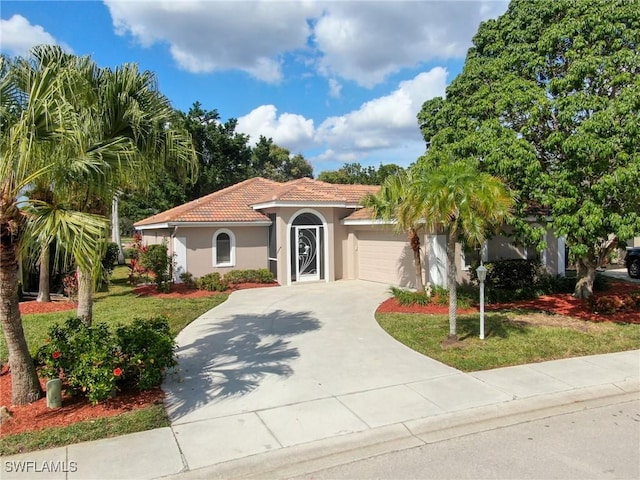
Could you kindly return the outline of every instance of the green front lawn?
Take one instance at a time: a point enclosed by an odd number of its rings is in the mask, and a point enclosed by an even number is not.
[[[191,322],[207,311],[228,299],[228,294],[219,294],[198,298],[167,298],[139,297],[133,291],[133,287],[127,284],[128,267],[116,267],[108,292],[97,292],[94,307],[94,323],[104,322],[114,326],[118,324],[127,324],[137,317],[146,318],[164,314],[168,316],[172,333],[175,335]],[[7,455],[63,446],[79,442],[104,438],[167,426],[169,422],[162,405],[151,406],[112,417],[77,423],[66,427],[50,428],[38,431],[0,437],[0,455]],[[51,326],[58,322],[63,323],[66,319],[75,314],[75,310],[54,313],[23,315],[22,319],[26,338],[33,355],[43,343]],[[0,362],[4,363],[8,360],[4,336],[0,341]]]
[[[164,314],[168,316],[171,330],[175,335],[196,318],[207,311],[223,302],[228,298],[228,294],[219,294],[198,298],[174,298],[140,297],[135,294],[132,286],[127,283],[128,267],[120,266],[115,269],[108,291],[96,293],[93,310],[94,316],[94,323],[106,322],[110,325],[127,324],[137,317],[146,318]],[[22,320],[26,338],[31,352],[35,355],[38,348],[43,344],[50,326],[56,323],[62,323],[67,319],[75,315],[75,310],[43,314],[22,315]],[[4,336],[0,340],[0,363],[5,363],[8,358]]]
[[[640,324],[594,323],[536,313],[525,313],[513,311],[489,312],[485,317],[485,340],[479,340],[479,314],[461,315],[458,319],[458,334],[461,341],[453,345],[444,345],[443,341],[449,333],[448,315],[401,314],[397,313],[378,313],[375,318],[389,334],[412,349],[446,364],[466,372],[579,356],[608,353],[640,348]]]

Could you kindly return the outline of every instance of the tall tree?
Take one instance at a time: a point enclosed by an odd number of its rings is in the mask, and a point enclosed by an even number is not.
[[[178,119],[169,101],[158,89],[155,75],[148,71],[140,71],[136,65],[125,64],[114,69],[99,69],[91,59],[74,57],[58,59],[54,55],[49,62],[70,62],[87,81],[87,87],[94,92],[93,96],[72,95],[69,101],[73,103],[78,112],[82,112],[83,128],[76,133],[82,138],[85,148],[77,154],[87,157],[93,161],[93,169],[70,172],[61,187],[66,187],[70,201],[79,209],[105,217],[110,213],[113,196],[125,188],[136,188],[145,191],[149,186],[149,179],[156,178],[159,172],[171,171],[174,176],[187,175],[195,169],[195,154],[189,134],[179,126]],[[93,288],[99,278],[101,265],[101,251],[97,251],[92,271],[79,266],[78,273],[78,317],[89,324],[92,318]]]
[[[19,248],[24,252],[28,239],[40,246],[48,245],[55,241],[61,251],[71,253],[79,264],[88,269],[106,223],[99,218],[70,209],[64,203],[54,206],[44,200],[23,198],[22,193],[42,179],[55,179],[62,183],[66,172],[93,168],[91,158],[74,154],[84,146],[77,132],[82,126],[81,119],[68,99],[67,92],[83,85],[84,81],[75,70],[64,65],[44,65],[35,57],[31,62],[23,59],[15,61],[0,56],[0,323],[7,345],[12,376],[12,404],[19,405],[32,402],[42,396],[41,388],[24,334],[18,299],[18,268]]]
[[[457,268],[455,258],[455,248],[458,241],[470,246],[480,246],[490,232],[497,229],[510,218],[510,211],[513,205],[513,196],[501,180],[486,173],[478,171],[472,162],[462,160],[438,163],[430,163],[428,155],[415,174],[416,179],[413,185],[414,195],[412,203],[421,207],[420,213],[428,228],[434,231],[443,230],[447,235],[447,281],[449,293],[449,321],[450,327],[449,340],[457,340]]]
[[[422,196],[416,191],[416,187],[421,185],[415,182],[411,169],[394,176],[387,177],[378,193],[364,198],[363,206],[371,209],[373,216],[392,223],[397,231],[407,233],[408,239],[413,255],[414,268],[416,281],[416,289],[424,292],[424,285],[421,255],[421,245],[419,231],[424,228],[425,224],[423,216],[423,206],[420,202]]]
[[[640,102],[640,0],[513,0],[504,16],[481,24],[468,53],[463,71],[447,88],[446,99],[436,98],[425,103],[418,118],[430,151],[461,158],[476,158],[479,169],[503,177],[522,200],[517,207],[516,231],[543,249],[543,229],[533,229],[527,221],[531,205],[546,207],[551,219],[549,224],[557,234],[566,237],[571,257],[575,260],[578,280],[574,294],[579,298],[592,295],[595,272],[617,245],[640,234],[640,197],[637,192],[637,180],[640,176],[640,143],[638,137]]]
[[[188,112],[181,114],[181,125],[189,132],[193,139],[193,144],[197,152],[199,167],[199,174],[195,183],[187,193],[188,200],[192,200],[226,187],[250,177],[251,163],[251,152],[248,135],[236,132],[237,119],[230,119],[225,122],[221,122],[217,110],[206,111],[199,102],[195,102]]]
[[[252,148],[250,176],[259,176],[281,182],[307,177],[313,178],[313,168],[309,162],[305,160],[303,156],[299,154],[292,156],[289,150],[283,147],[276,145],[271,138],[267,138],[261,135],[257,144]]]
[[[372,166],[363,167],[360,163],[345,163],[340,169],[333,171],[324,171],[319,174],[318,180],[336,184],[353,184],[376,185],[382,185],[387,177],[391,175],[396,175],[405,169],[395,164],[381,164],[377,169]]]

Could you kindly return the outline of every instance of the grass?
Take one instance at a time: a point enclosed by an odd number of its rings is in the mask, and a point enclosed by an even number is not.
[[[137,317],[146,318],[164,314],[168,316],[172,333],[175,335],[196,318],[207,311],[223,302],[228,298],[228,294],[220,294],[198,298],[170,298],[140,297],[133,292],[133,287],[127,283],[128,267],[120,266],[115,269],[108,291],[96,293],[93,311],[93,319],[94,323],[106,322],[110,325],[127,324],[132,322]],[[76,313],[73,309],[69,311],[40,314],[22,315],[22,322],[25,335],[31,352],[34,356],[37,350],[45,341],[49,328],[56,323],[62,323]],[[8,356],[5,342],[3,336],[0,340],[0,363],[6,363]]]
[[[511,311],[498,312],[485,315],[485,340],[479,340],[479,314],[461,315],[458,319],[458,335],[460,340],[457,345],[447,346],[441,344],[449,332],[448,315],[381,313],[376,314],[377,321],[389,334],[412,349],[446,364],[466,372],[579,356],[608,353],[636,349],[640,343],[640,325],[606,323],[594,324],[584,331],[573,326],[551,325],[539,325],[534,321],[540,314],[524,314]]]
[[[94,308],[94,323],[106,322],[110,325],[127,324],[137,317],[145,318],[163,314],[168,315],[171,331],[175,335],[202,314],[228,299],[228,294],[219,294],[198,298],[158,298],[137,296],[127,281],[128,269],[125,265],[116,268],[108,291],[96,293]],[[4,455],[63,446],[79,442],[110,437],[167,426],[169,422],[161,404],[151,406],[112,417],[77,423],[66,427],[59,427],[7,436],[0,438],[0,455]],[[63,312],[23,315],[22,321],[25,334],[31,353],[35,355],[36,351],[44,342],[50,327],[56,323],[63,322],[76,312],[72,310]],[[0,362],[5,363],[8,357],[4,336],[0,341]]]
[[[116,416],[80,422],[64,427],[49,428],[35,432],[28,432],[7,436],[0,439],[0,455],[4,456],[69,445],[80,442],[89,441],[118,436],[136,432],[169,426],[170,422],[162,405],[152,405],[152,406],[129,412]]]

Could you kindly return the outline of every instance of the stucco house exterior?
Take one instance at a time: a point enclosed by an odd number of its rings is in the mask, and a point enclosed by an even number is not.
[[[142,235],[144,244],[166,243],[175,260],[174,279],[178,282],[181,272],[189,272],[196,278],[212,272],[224,273],[236,269],[268,268],[282,286],[309,281],[334,281],[340,279],[360,279],[408,287],[415,287],[413,256],[405,234],[394,232],[393,225],[374,218],[360,203],[362,198],[379,190],[378,186],[331,184],[307,178],[282,183],[255,177],[137,222],[134,226]],[[425,281],[446,287],[446,236],[433,231],[423,235]],[[494,237],[485,244],[482,254],[484,260],[524,258],[533,253],[514,246],[508,237]],[[547,232],[548,249],[542,253],[542,260],[552,274],[564,274],[564,242]],[[468,267],[464,254],[458,245],[456,257],[461,282],[468,278]]]

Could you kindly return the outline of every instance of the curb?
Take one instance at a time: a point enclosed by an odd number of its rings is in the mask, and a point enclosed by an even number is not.
[[[160,478],[173,480],[182,479],[194,480],[240,478],[252,479],[275,478],[290,478],[388,453],[412,448],[472,434],[607,405],[632,401],[640,398],[640,380],[633,379],[618,383],[581,388],[564,392],[512,400],[506,402],[389,425],[364,431],[293,446]]]

